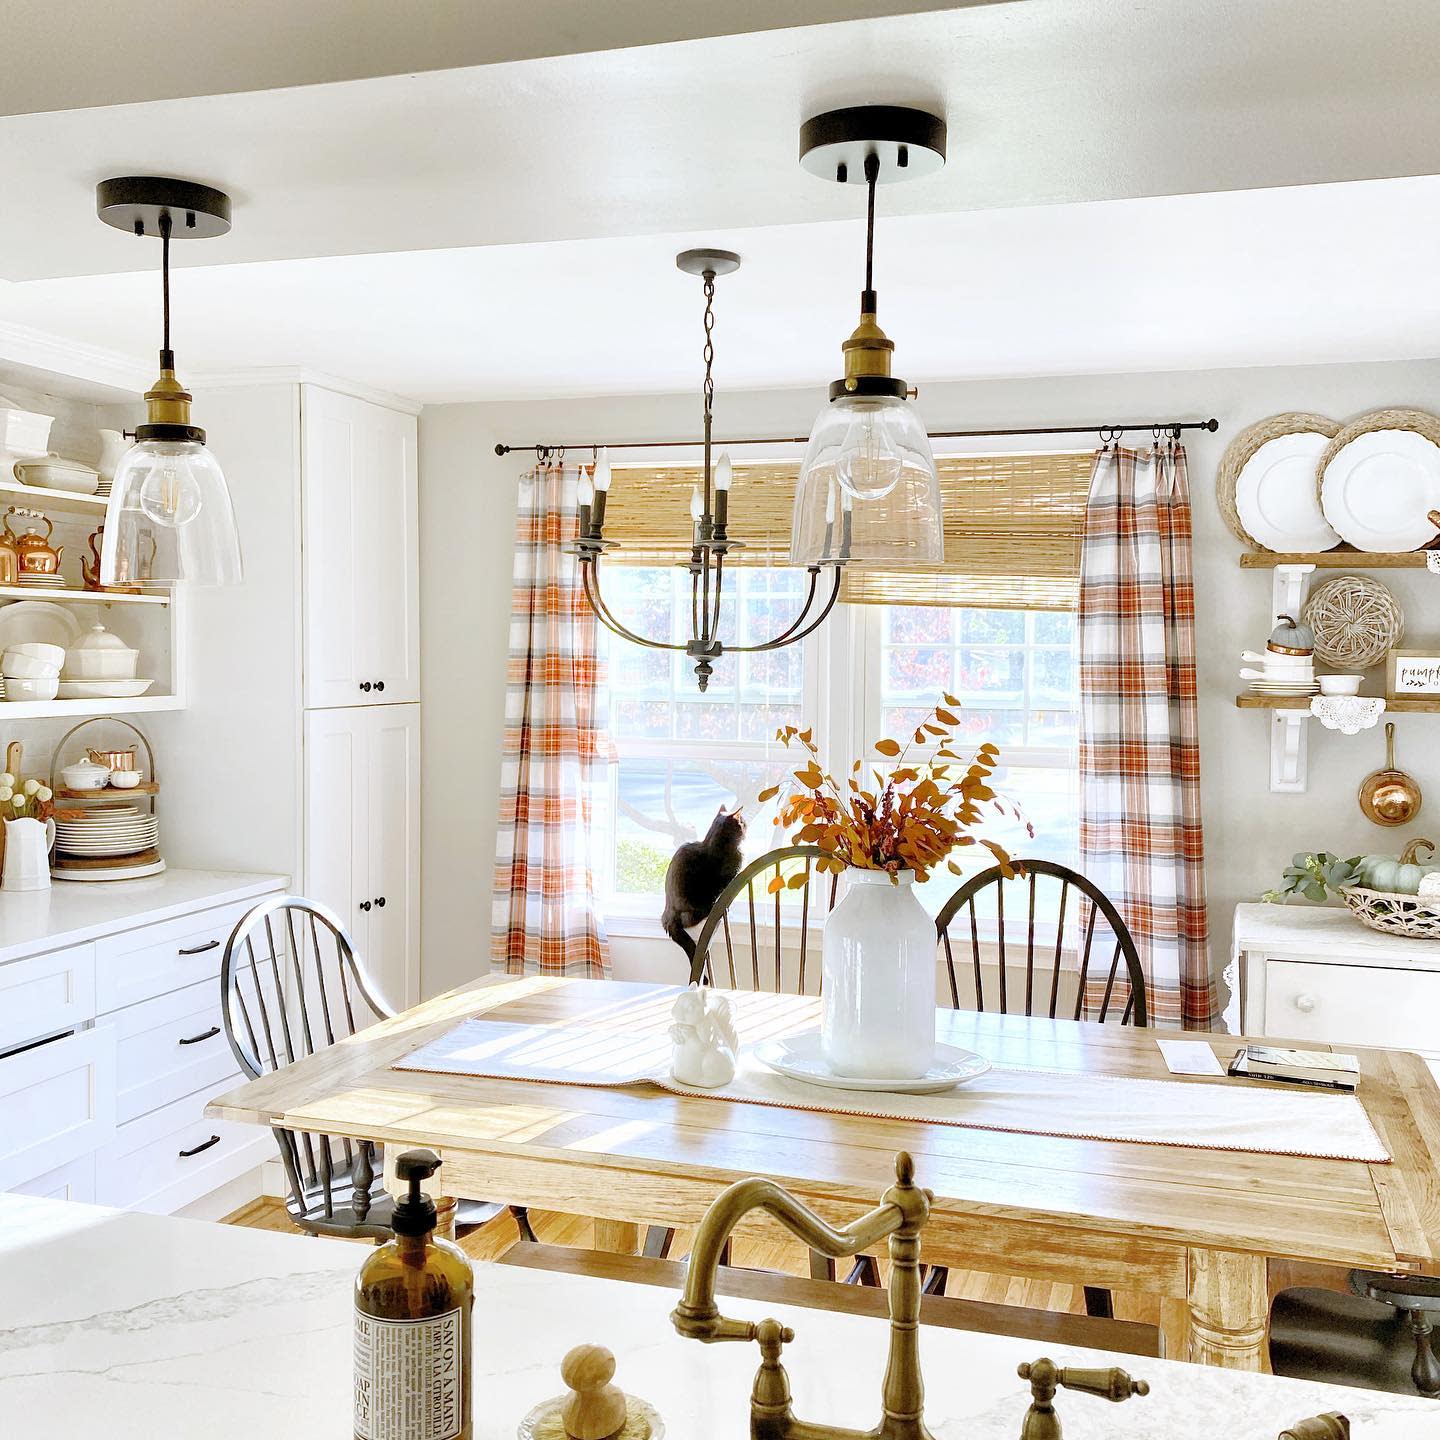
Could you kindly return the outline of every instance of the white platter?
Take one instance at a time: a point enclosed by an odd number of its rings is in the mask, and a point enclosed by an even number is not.
[[[1375,553],[1400,553],[1419,549],[1435,538],[1435,526],[1427,519],[1428,510],[1440,508],[1440,448],[1419,433],[1405,430],[1376,430],[1363,433],[1339,449],[1321,477],[1320,499],[1325,518],[1342,538],[1360,550]]]
[[[65,699],[100,698],[133,698],[145,694],[155,682],[151,679],[118,680],[68,680],[62,678],[59,682],[58,698]]]
[[[99,482],[98,471],[82,462],[53,455],[46,456],[18,461],[13,466],[14,477],[28,486],[70,491],[79,494],[94,494]]]
[[[1245,530],[1262,546],[1277,552],[1311,552],[1328,550],[1341,543],[1341,538],[1326,520],[1320,506],[1316,484],[1316,465],[1330,442],[1328,437],[1318,432],[1301,432],[1278,437],[1261,445],[1242,468],[1236,480],[1235,507]]]
[[[934,1062],[923,1077],[908,1079],[882,1079],[841,1076],[833,1073],[821,1053],[819,1031],[811,1031],[804,1034],[765,1041],[755,1046],[753,1052],[756,1059],[787,1077],[826,1088],[875,1093],[926,1094],[948,1090],[979,1077],[991,1069],[991,1062],[973,1052],[937,1043]]]
[[[80,622],[68,607],[40,600],[21,600],[0,607],[0,652],[21,643],[37,642],[55,645],[68,649],[80,639],[82,632]]]

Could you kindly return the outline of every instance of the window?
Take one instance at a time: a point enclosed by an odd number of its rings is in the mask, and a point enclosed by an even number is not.
[[[787,753],[772,739],[777,728],[813,715],[814,640],[759,654],[728,657],[719,664],[704,695],[697,690],[691,662],[683,653],[643,649],[602,630],[609,689],[609,723],[617,754],[600,820],[610,836],[601,851],[609,913],[656,915],[669,859],[680,843],[703,835],[720,807],[745,806],[747,855],[760,855],[776,844],[772,805],[762,814],[756,808],[756,794],[785,773]],[[728,572],[720,638],[727,643],[759,643],[783,629],[803,603],[807,581],[804,572],[788,568],[741,567]],[[680,567],[615,567],[605,573],[606,594],[617,617],[643,635],[683,640],[689,637],[690,579]]]
[[[889,735],[903,742],[944,691],[962,700],[963,733],[976,744],[991,739],[1002,751],[993,786],[1036,828],[1031,840],[1019,823],[996,815],[985,832],[1015,852],[1078,865],[1078,696],[1075,617],[1070,611],[883,604],[841,605],[809,641],[758,655],[727,657],[718,665],[704,696],[696,688],[691,662],[681,653],[646,650],[600,631],[607,661],[609,721],[617,756],[596,822],[604,827],[601,886],[607,915],[658,920],[665,871],[677,844],[704,834],[719,807],[745,806],[748,858],[777,844],[773,803],[759,811],[755,796],[798,763],[772,736],[782,724],[814,724],[830,772],[844,775],[861,747]],[[606,569],[605,591],[617,616],[641,634],[688,639],[690,616],[689,578],[679,566],[614,566]],[[804,600],[804,572],[756,565],[727,572],[721,639],[729,642],[738,623],[741,643],[765,640],[785,626]],[[941,871],[920,894],[934,911],[954,889],[955,876]],[[955,857],[968,871],[990,864],[989,851],[968,846]]]
[[[992,781],[996,793],[1015,803],[1036,832],[1032,840],[1021,823],[996,816],[984,831],[1012,851],[1075,866],[1078,858],[1078,686],[1074,615],[1070,612],[883,605],[865,608],[865,700],[861,734],[869,744],[886,735],[905,743],[942,691],[961,699],[962,733],[976,745],[987,739],[1000,747],[1002,764]],[[956,879],[947,872],[935,876],[919,893],[933,913],[952,891]],[[969,872],[991,864],[988,852],[971,846],[954,857]]]

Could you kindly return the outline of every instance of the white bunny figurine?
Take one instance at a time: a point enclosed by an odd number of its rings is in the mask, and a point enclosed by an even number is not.
[[[715,1088],[729,1083],[734,1078],[739,1044],[730,1001],[706,988],[692,986],[678,996],[673,1007],[670,1034],[673,1042],[672,1075],[680,1083],[701,1088]]]

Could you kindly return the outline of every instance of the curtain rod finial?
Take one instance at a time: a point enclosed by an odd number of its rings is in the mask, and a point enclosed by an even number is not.
[[[502,457],[510,452],[511,447],[502,443],[496,443],[494,449],[497,457]]]

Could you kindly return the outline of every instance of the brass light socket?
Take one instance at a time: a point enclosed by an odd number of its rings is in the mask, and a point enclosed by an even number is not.
[[[859,324],[842,346],[845,368],[846,389],[856,388],[848,382],[863,378],[876,377],[887,378],[891,377],[891,360],[894,344],[878,325],[874,310],[862,311]]]
[[[166,366],[152,387],[145,395],[147,414],[147,424],[189,426],[192,396],[177,379],[173,368]]]

